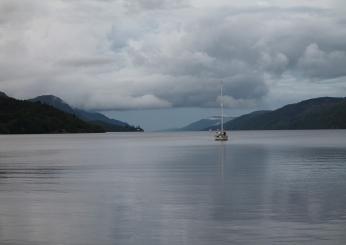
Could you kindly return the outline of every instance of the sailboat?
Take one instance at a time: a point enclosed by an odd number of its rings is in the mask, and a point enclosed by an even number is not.
[[[223,114],[223,82],[221,85],[221,93],[220,100],[221,112],[220,123],[221,129],[216,132],[215,136],[214,136],[216,141],[228,141],[228,137],[227,133],[224,129]]]

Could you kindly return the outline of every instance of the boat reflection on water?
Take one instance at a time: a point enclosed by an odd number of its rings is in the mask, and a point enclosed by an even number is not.
[[[220,145],[218,147],[218,164],[220,171],[220,175],[222,178],[223,180],[224,176],[224,168],[226,153],[226,144],[224,142],[220,142]]]

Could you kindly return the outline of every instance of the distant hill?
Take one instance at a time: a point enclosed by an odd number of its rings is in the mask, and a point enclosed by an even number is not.
[[[297,103],[288,105],[273,111],[259,111],[244,115],[237,118],[226,123],[224,126],[227,130],[257,130],[302,129],[346,129],[346,98],[321,97],[321,98],[310,99]]]
[[[199,120],[191,123],[184,127],[176,129],[172,129],[168,131],[203,131],[208,129],[206,128],[219,128],[220,126],[220,117],[218,116],[208,118]],[[224,117],[224,121],[227,122],[230,120],[231,120],[235,117]]]
[[[32,134],[55,133],[94,133],[105,132],[105,130],[100,126],[85,122],[73,115],[66,113],[48,105],[26,101],[17,100],[9,97],[0,91],[0,134]]]
[[[88,111],[76,108],[73,108],[60,98],[53,95],[44,95],[28,100],[34,102],[39,102],[45,104],[50,105],[58,109],[68,113],[76,115],[79,118],[85,121],[98,125],[108,132],[130,131],[143,131],[141,128],[132,126],[124,122],[106,117],[106,116],[100,113]]]

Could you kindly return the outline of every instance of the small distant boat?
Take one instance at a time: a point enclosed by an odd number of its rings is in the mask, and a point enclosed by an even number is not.
[[[221,115],[220,120],[221,120],[220,124],[221,128],[220,130],[216,131],[214,138],[215,138],[215,141],[228,141],[228,137],[227,133],[224,129],[223,114],[223,82],[221,85],[221,98],[220,96]]]

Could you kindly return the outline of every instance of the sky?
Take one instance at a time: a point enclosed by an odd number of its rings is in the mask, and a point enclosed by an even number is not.
[[[273,109],[289,103],[320,96],[346,96],[346,0],[244,0],[240,1],[224,0],[7,0],[0,0],[0,90],[16,98],[26,99],[45,94],[57,95],[73,106],[101,112],[136,125],[141,124],[145,129],[152,130],[182,126],[194,120],[218,114],[220,81],[224,83],[226,113],[231,116],[261,109]]]

